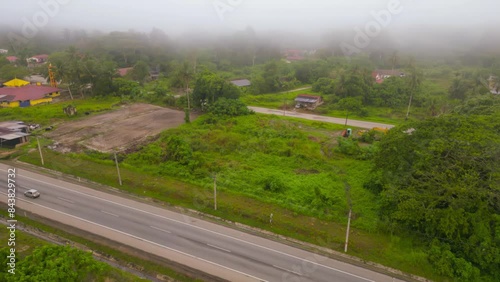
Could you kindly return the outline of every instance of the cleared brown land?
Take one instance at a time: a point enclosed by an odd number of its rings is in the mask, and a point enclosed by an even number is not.
[[[111,152],[114,150],[123,150],[144,141],[149,137],[154,136],[167,129],[177,127],[184,123],[184,112],[147,104],[134,104],[132,105],[122,106],[122,108],[108,113],[96,115],[81,120],[68,122],[58,125],[53,131],[46,134],[47,137],[53,139],[57,145],[57,150],[62,151],[73,151],[85,148],[103,152]],[[192,116],[192,120],[196,117]]]

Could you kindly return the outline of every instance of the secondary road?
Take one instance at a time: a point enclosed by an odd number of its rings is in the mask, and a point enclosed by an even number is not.
[[[295,281],[354,282],[385,281],[390,282],[401,281],[378,273],[321,256],[266,239],[174,212],[122,197],[55,179],[39,174],[16,168],[17,207],[116,241],[189,266],[230,281]],[[7,199],[7,169],[12,167],[0,163],[0,199],[5,203]],[[42,197],[35,199],[24,198],[23,192],[31,188],[39,190]]]
[[[254,111],[258,113],[279,115],[305,119],[318,121],[331,123],[345,125],[345,118],[339,118],[310,114],[300,113],[293,111],[288,111],[250,106],[249,108]],[[348,119],[348,126],[370,129],[377,127],[380,128],[385,128],[389,129],[394,127],[394,125],[372,122],[354,120]]]

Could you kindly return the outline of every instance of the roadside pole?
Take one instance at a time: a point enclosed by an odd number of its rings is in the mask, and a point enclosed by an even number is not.
[[[122,186],[122,181],[120,172],[118,163],[117,159],[117,155],[115,151],[114,156],[116,165],[118,176],[120,186]]]
[[[347,224],[346,238],[344,252],[347,253],[348,247],[348,243],[350,230],[350,226],[352,211],[352,209],[349,210],[348,226]]]
[[[68,87],[69,95],[70,93],[71,100],[73,100],[72,92],[71,91],[70,87]]]
[[[217,210],[217,186],[216,182],[217,174],[214,174],[214,210]]]
[[[352,206],[351,191],[350,193],[351,188],[348,182],[346,181],[344,181],[345,188],[346,192],[347,202],[349,206],[348,225],[347,224],[346,236],[344,252],[347,253],[348,247],[349,236],[350,232],[350,228],[352,213]]]
[[[39,152],[41,159],[42,166],[44,166],[44,161],[43,157],[40,143],[38,135],[36,138],[37,140]]]

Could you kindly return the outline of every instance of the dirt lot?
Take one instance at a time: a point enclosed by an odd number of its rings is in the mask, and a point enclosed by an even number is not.
[[[93,116],[76,121],[67,122],[59,125],[51,132],[46,134],[47,137],[53,139],[56,143],[56,150],[65,152],[78,150],[82,148],[86,148],[103,152],[111,152],[115,149],[122,150],[144,141],[150,136],[154,136],[167,129],[177,127],[184,123],[184,112],[164,108],[152,105],[144,104],[134,104],[125,106],[120,109],[110,112]],[[195,118],[194,114],[191,119]]]

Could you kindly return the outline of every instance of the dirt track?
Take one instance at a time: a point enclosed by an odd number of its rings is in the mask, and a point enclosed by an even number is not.
[[[135,104],[124,106],[117,110],[111,112],[93,116],[76,121],[66,122],[56,127],[53,131],[46,134],[47,137],[52,139],[58,143],[58,150],[65,151],[74,151],[82,147],[103,152],[110,152],[114,150],[122,150],[141,142],[150,136],[154,136],[167,129],[177,127],[184,123],[184,112],[164,108],[157,106],[145,104]],[[192,116],[191,121],[196,117]]]

